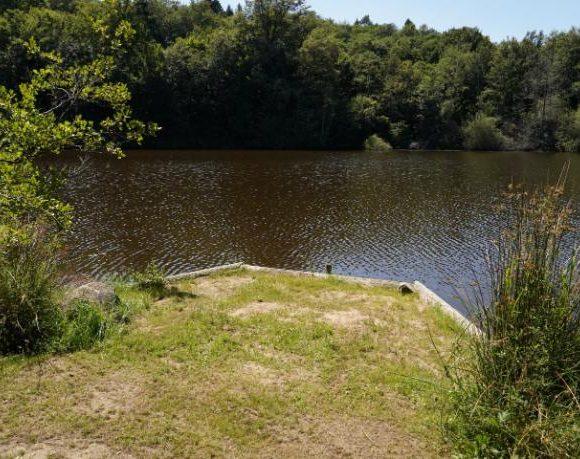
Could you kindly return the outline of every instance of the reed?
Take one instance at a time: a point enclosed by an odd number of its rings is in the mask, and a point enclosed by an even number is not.
[[[22,228],[18,236],[6,237],[0,243],[0,354],[15,353],[33,354],[47,350],[54,338],[61,333],[63,317],[62,311],[55,299],[55,292],[57,288],[57,280],[54,244],[48,233],[38,227]]]
[[[575,252],[567,258],[563,251],[563,242],[571,233],[570,220],[571,206],[563,199],[564,173],[555,185],[529,190],[511,187],[505,215],[508,222],[488,256],[488,278],[483,280],[491,286],[491,299],[482,293],[483,289],[476,288],[469,304],[473,317],[482,333],[464,337],[446,370],[452,385],[446,429],[459,451],[469,456],[490,457],[571,457],[580,450],[580,302],[577,271],[577,258]]]

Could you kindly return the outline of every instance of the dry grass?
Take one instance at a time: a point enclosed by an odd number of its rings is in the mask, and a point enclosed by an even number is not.
[[[415,296],[404,297],[389,289],[348,284],[334,279],[316,279],[236,271],[176,284],[178,290],[195,295],[156,302],[127,331],[106,341],[98,349],[59,357],[30,359],[16,358],[0,360],[0,456],[41,457],[182,457],[186,456],[271,457],[437,457],[449,455],[437,429],[438,418],[434,408],[440,376],[430,336],[444,350],[449,347],[457,327],[437,309],[424,309]]]

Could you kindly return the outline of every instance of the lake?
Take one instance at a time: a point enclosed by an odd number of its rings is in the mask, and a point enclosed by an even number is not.
[[[75,271],[100,278],[143,268],[151,261],[174,273],[239,261],[260,265],[293,269],[323,271],[326,264],[332,264],[336,273],[402,280],[420,280],[457,306],[453,285],[465,285],[482,266],[482,250],[496,237],[499,217],[496,209],[508,184],[513,180],[539,184],[557,176],[566,159],[571,161],[567,192],[578,211],[580,161],[576,155],[514,152],[481,153],[467,152],[406,152],[378,153],[356,152],[194,151],[129,151],[125,159],[100,158],[88,160],[69,184],[64,196],[76,208],[76,224],[68,239],[67,260]],[[577,228],[578,215],[576,211],[573,222]]]

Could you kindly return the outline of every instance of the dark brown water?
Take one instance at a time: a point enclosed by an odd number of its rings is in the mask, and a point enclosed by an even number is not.
[[[542,182],[557,175],[566,160],[572,160],[568,191],[578,204],[580,191],[580,160],[574,155],[528,153],[400,152],[381,154],[358,152],[189,152],[148,151],[129,153],[125,160],[101,159],[91,161],[70,185],[66,195],[76,208],[77,222],[69,241],[69,261],[81,272],[101,276],[142,268],[154,261],[173,273],[238,261],[268,266],[321,271],[327,263],[333,264],[337,273],[407,280],[420,280],[453,302],[449,281],[462,282],[471,277],[471,270],[481,270],[481,250],[495,234],[499,221],[495,208],[510,181]]]

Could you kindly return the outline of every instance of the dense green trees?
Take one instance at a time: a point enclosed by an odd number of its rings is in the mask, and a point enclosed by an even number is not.
[[[101,49],[116,45],[114,80],[126,84],[134,96],[132,106],[137,116],[161,124],[164,128],[154,145],[165,147],[358,148],[374,133],[396,147],[461,148],[466,142],[465,134],[476,119],[493,119],[506,148],[578,151],[578,104],[580,92],[580,33],[577,29],[553,34],[531,33],[519,41],[514,39],[495,44],[476,29],[462,28],[441,33],[409,21],[400,29],[391,24],[375,24],[368,16],[349,26],[321,19],[301,0],[247,0],[244,7],[224,9],[218,0],[201,0],[187,4],[173,0],[31,0],[3,3],[0,12],[0,84],[14,89],[45,63],[26,52],[26,44],[33,37],[43,51],[57,51],[68,65],[89,63]],[[122,23],[133,31],[121,41],[113,34]]]
[[[471,150],[497,151],[506,148],[506,142],[501,132],[497,126],[497,121],[495,118],[478,114],[473,120],[467,123],[463,130],[465,148]]]

